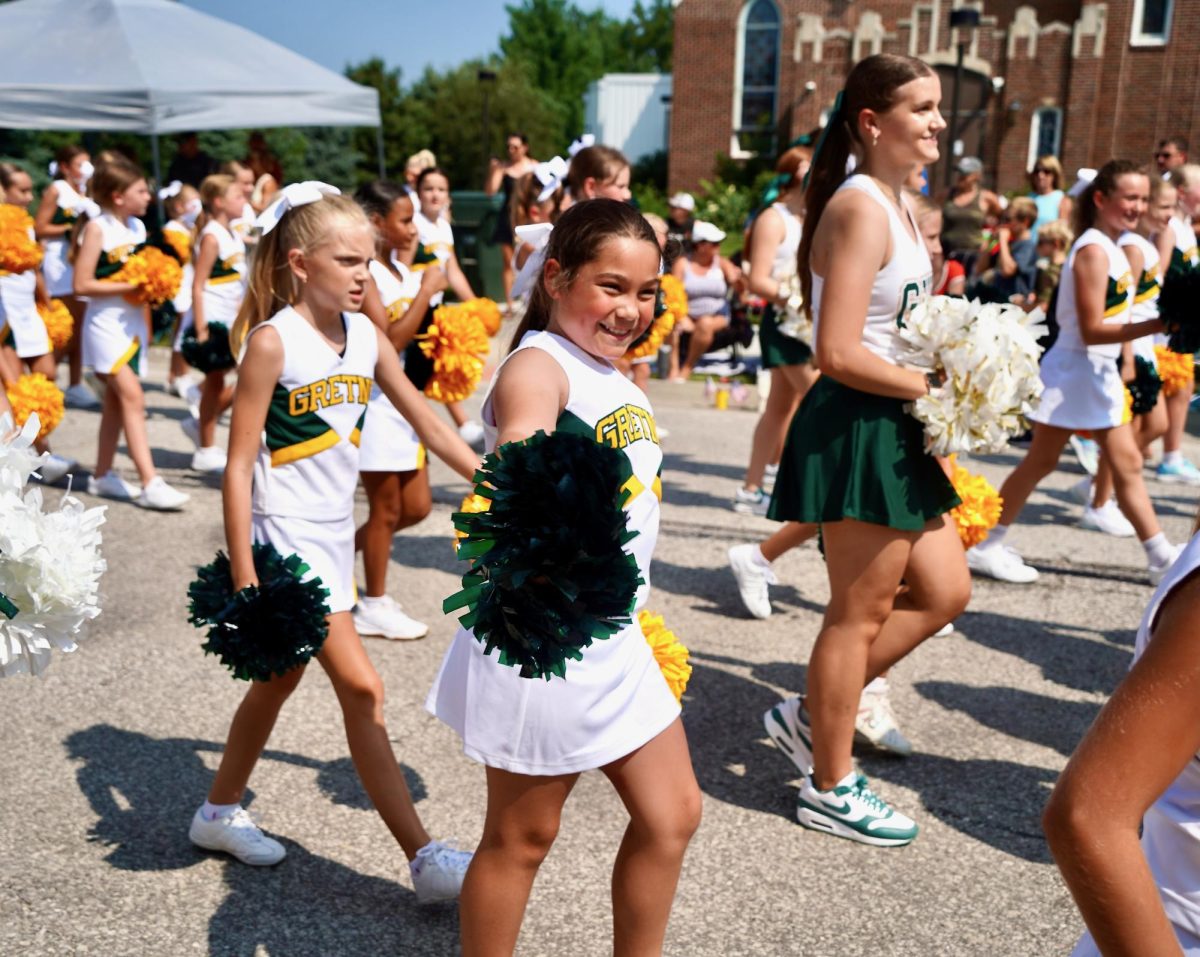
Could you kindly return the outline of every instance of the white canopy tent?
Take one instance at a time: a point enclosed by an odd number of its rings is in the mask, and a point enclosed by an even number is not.
[[[156,176],[160,181],[158,135],[198,130],[293,126],[380,126],[377,90],[360,85],[250,31],[169,0],[20,0],[0,6],[0,129],[131,131],[151,136]]]

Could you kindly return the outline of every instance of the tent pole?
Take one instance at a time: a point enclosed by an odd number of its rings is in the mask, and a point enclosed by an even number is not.
[[[159,138],[157,132],[150,132],[151,141],[155,196],[160,228],[166,223],[163,201],[159,192],[164,184],[162,182]]]
[[[376,129],[377,160],[380,179],[386,179],[384,143],[382,125],[380,124]]]

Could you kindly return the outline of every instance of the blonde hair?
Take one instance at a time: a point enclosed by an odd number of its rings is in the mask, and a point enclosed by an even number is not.
[[[116,154],[105,157],[111,151],[105,151],[98,162],[88,187],[91,197],[104,212],[113,212],[113,198],[116,194],[124,192],[139,181],[146,179],[144,173],[138,166]],[[73,264],[79,248],[80,238],[90,218],[86,212],[79,215],[72,227],[68,247],[68,261]]]
[[[409,157],[406,162],[405,168],[414,172],[419,173],[429,168],[437,166],[437,162],[435,154],[430,150],[426,148],[420,150]]]
[[[1061,219],[1043,224],[1038,231],[1038,241],[1049,240],[1064,250],[1069,248],[1074,240],[1074,234],[1066,222]]]
[[[1052,178],[1052,189],[1057,190],[1064,190],[1065,176],[1062,164],[1056,156],[1048,154],[1038,158],[1028,175],[1032,181],[1033,169],[1041,168],[1050,171]]]
[[[1006,212],[1013,218],[1019,220],[1027,225],[1031,225],[1038,219],[1038,210],[1035,201],[1028,197],[1019,197],[1012,200]]]
[[[1200,164],[1188,163],[1173,169],[1169,176],[1168,182],[1179,190],[1188,189],[1200,183]]]
[[[288,262],[288,251],[297,248],[308,255],[330,240],[339,219],[345,224],[372,229],[366,214],[351,197],[339,195],[325,195],[321,200],[288,210],[275,227],[261,238],[251,266],[246,292],[230,334],[231,351],[237,356],[251,331],[274,314],[298,301],[301,287]]]

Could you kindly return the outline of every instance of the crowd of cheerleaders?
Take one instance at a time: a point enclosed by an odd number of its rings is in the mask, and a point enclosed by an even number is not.
[[[89,493],[167,510],[188,500],[153,472],[137,361],[159,311],[176,324],[169,383],[192,407],[193,469],[226,472],[227,588],[237,591],[261,580],[260,552],[297,555],[324,586],[325,634],[318,659],[337,689],[356,767],[376,807],[408,858],[415,891],[423,901],[462,897],[464,953],[512,952],[531,883],[554,838],[559,811],[580,771],[601,768],[614,782],[631,818],[614,885],[615,935],[660,948],[683,854],[699,819],[699,796],[679,718],[679,690],[656,661],[638,617],[572,661],[546,664],[547,682],[510,667],[518,653],[489,654],[479,603],[456,635],[426,705],[461,734],[466,753],[492,769],[483,839],[473,857],[430,839],[413,807],[382,722],[382,688],[359,635],[417,639],[428,631],[385,593],[391,536],[430,513],[425,447],[471,481],[480,462],[465,440],[484,432],[488,449],[544,431],[595,435],[622,409],[628,427],[617,435],[638,612],[644,612],[657,520],[662,455],[649,403],[640,387],[674,317],[659,305],[668,225],[628,206],[630,165],[615,149],[583,144],[570,158],[537,165],[511,185],[516,292],[527,300],[511,349],[493,378],[477,425],[451,404],[467,397],[441,380],[457,430],[433,413],[421,390],[439,375],[425,348],[444,290],[475,299],[454,255],[446,174],[431,164],[406,185],[375,181],[350,199],[319,183],[292,184],[262,211],[248,208],[254,182],[235,166],[207,178],[198,191],[174,184],[160,192],[169,213],[158,245],[183,272],[176,295],[149,308],[150,266],[129,267],[148,239],[141,221],[152,197],[144,177],[127,159],[65,148],[27,236],[42,245],[41,265],[0,275],[6,340],[0,371],[11,386],[25,366],[53,381],[59,357],[70,357],[70,402],[96,404],[80,373],[87,368],[104,385],[98,450]],[[951,513],[960,503],[949,466],[926,453],[920,424],[904,408],[939,385],[905,366],[897,327],[942,273],[939,211],[907,190],[917,170],[937,160],[938,80],[921,61],[879,54],[855,67],[815,156],[797,148],[782,157],[774,195],[747,229],[746,286],[768,302],[760,333],[773,388],[757,428],[743,492],[774,484],[766,514],[784,525],[762,544],[731,548],[730,563],[748,611],[767,618],[773,560],[821,530],[832,596],[808,666],[806,690],[764,714],[766,731],[802,775],[796,815],[803,826],[881,847],[911,843],[918,826],[876,794],[850,758],[853,740],[908,754],[886,699],[886,671],[927,637],[948,629],[969,600],[969,569],[1012,583],[1037,577],[1005,541],[1022,504],[1071,438],[1086,431],[1101,451],[1084,521],[1115,534],[1110,496],[1144,546],[1155,595],[1138,635],[1138,664],[1128,684],[1150,687],[1185,634],[1200,546],[1172,547],[1160,531],[1140,474],[1148,447],[1173,421],[1154,379],[1189,397],[1191,368],[1166,354],[1155,303],[1174,278],[1198,267],[1192,219],[1200,210],[1200,167],[1182,166],[1166,183],[1132,162],[1110,161],[1081,191],[1054,308],[1058,338],[1042,360],[1043,391],[1027,456],[999,490],[1004,510],[988,537],[965,551]],[[1107,945],[1130,931],[1097,903],[1117,887],[1135,902],[1139,888],[1093,851],[1087,827],[1106,753],[1156,763],[1147,785],[1119,798],[1131,806],[1197,794],[1186,773],[1159,795],[1200,744],[1193,728],[1166,735],[1173,715],[1120,688],[1109,709],[1144,732],[1180,742],[1165,755],[1144,756],[1102,719],[1071,766],[1046,818],[1053,848],[1097,941]],[[255,865],[277,864],[286,851],[252,822],[239,803],[280,708],[305,669],[257,675],[234,718],[217,777],[189,828],[192,841]],[[1200,857],[1166,812],[1145,818],[1154,879],[1194,887]],[[1188,942],[1197,922],[1184,893],[1159,921],[1153,908],[1138,931]],[[0,166],[6,203],[22,210],[33,201],[29,174]],[[111,466],[122,429],[143,488],[133,488]],[[367,523],[354,528],[353,494],[361,478],[370,504]],[[1139,854],[1136,830],[1113,821],[1124,856]],[[215,445],[217,418],[233,406],[228,452]],[[61,477],[74,463],[46,455],[42,479]],[[55,336],[51,296],[77,321]],[[354,553],[364,552],[366,593],[355,594]],[[707,223],[696,226],[697,243],[713,242]],[[205,376],[189,389],[187,360]],[[599,300],[583,280],[603,276]],[[1105,889],[1094,888],[1096,872],[1114,875]],[[242,355],[237,390],[226,380]],[[811,326],[794,318],[811,303]]]

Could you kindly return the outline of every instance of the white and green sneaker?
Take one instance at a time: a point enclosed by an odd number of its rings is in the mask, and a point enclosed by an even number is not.
[[[783,700],[763,714],[763,723],[768,735],[780,751],[794,763],[801,774],[808,775],[811,771],[813,759],[812,750],[812,736],[807,715],[804,711],[802,698],[798,696]]]
[[[901,846],[912,842],[918,834],[918,827],[912,820],[896,811],[870,790],[867,779],[860,772],[852,771],[832,789],[823,791],[816,789],[810,775],[805,778],[797,799],[797,820],[805,827],[873,846]]]

